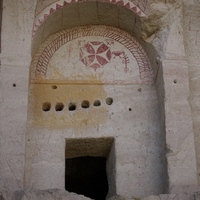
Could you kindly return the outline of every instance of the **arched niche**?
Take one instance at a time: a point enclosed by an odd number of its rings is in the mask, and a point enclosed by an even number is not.
[[[83,0],[85,1],[79,0],[44,0],[38,0],[37,3],[35,17],[33,30],[33,34],[35,34],[35,33],[40,26],[50,15],[59,10],[70,5],[77,3],[87,2],[91,0]],[[112,4],[119,6],[123,6],[128,9],[130,10],[139,16],[143,17],[147,15],[148,15],[150,8],[150,4],[149,6],[148,0],[132,0],[134,1],[126,0],[110,0],[102,1],[104,0],[99,0],[99,2],[104,2]]]
[[[53,1],[49,0],[42,1],[38,1],[35,17],[32,35],[33,35],[32,50],[33,55],[40,45],[50,36],[55,33],[65,29],[70,28],[88,25],[104,25],[116,27],[124,30],[132,35],[139,36],[141,31],[141,23],[140,18],[145,17],[148,12],[149,14],[150,7],[147,0],[141,1],[128,1],[130,0],[122,1],[114,1],[116,0],[108,1],[73,1],[67,2],[62,0],[58,1]]]
[[[69,29],[60,32],[50,37],[40,48],[34,57],[31,66],[31,82],[68,82],[72,81],[76,83],[88,82],[87,77],[94,77],[96,81],[106,84],[153,84],[155,77],[154,72],[148,57],[145,51],[136,39],[124,31],[117,28],[106,26],[84,26],[86,27],[81,27]]]
[[[58,188],[64,189],[65,158],[70,147],[69,140],[74,139],[72,147],[77,146],[78,150],[80,145],[76,143],[80,139],[86,141],[91,138],[98,141],[99,137],[106,141],[106,138],[112,138],[113,142],[106,155],[106,163],[109,189],[108,197],[118,194],[130,197],[142,197],[150,195],[163,193],[163,144],[161,130],[157,95],[154,83],[155,75],[152,65],[145,50],[135,38],[121,29],[109,26],[96,26],[77,27],[61,31],[49,37],[39,48],[33,57],[30,74],[28,126],[26,140],[26,166],[25,183],[27,188],[44,189]],[[91,151],[96,150],[99,156],[104,150],[93,143],[89,143],[90,148],[85,150],[89,156],[93,155]]]

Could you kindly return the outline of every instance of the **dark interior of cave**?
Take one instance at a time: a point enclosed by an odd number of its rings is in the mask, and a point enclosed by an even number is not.
[[[70,192],[72,192],[83,195],[92,199],[99,200],[105,200],[106,196],[108,192],[108,183],[106,171],[106,158],[104,157],[92,157],[89,156],[85,157],[81,157],[66,159],[65,162],[65,189]]]

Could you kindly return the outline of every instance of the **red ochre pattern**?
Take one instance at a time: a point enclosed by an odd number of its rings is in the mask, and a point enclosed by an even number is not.
[[[123,6],[140,16],[146,16],[146,12],[147,14],[150,8],[148,1],[149,0],[136,0],[133,2],[129,0],[128,1],[122,0],[97,0],[100,2],[105,2],[114,4],[118,5]],[[62,4],[61,2],[53,3],[49,6],[48,7],[49,8],[48,11],[45,11],[44,15],[39,15],[43,12],[41,10],[41,13],[37,13],[35,17],[35,20],[32,33],[33,35],[34,36],[36,32],[43,22],[52,14],[58,10],[62,8],[71,4],[87,1],[91,1],[89,0],[70,0],[70,2],[64,1]],[[44,11],[47,7],[46,8],[43,9]]]
[[[109,47],[105,44],[103,42],[91,41],[93,42],[89,42],[83,46],[80,50],[80,59],[85,65],[90,67],[94,69],[95,71],[99,68],[102,67],[108,63],[111,59],[111,51]]]
[[[129,34],[119,29],[114,27],[103,26],[86,26],[77,28],[73,28],[65,30],[51,36],[41,47],[35,55],[31,66],[31,79],[36,80],[43,77],[45,79],[49,61],[56,51],[62,46],[68,42],[75,39],[87,36],[97,36],[106,37],[114,40],[120,43],[126,47],[131,53],[134,57],[138,63],[141,83],[150,84],[154,81],[154,74],[148,57],[146,53],[139,43]],[[110,60],[109,52],[107,59]],[[104,64],[106,63],[102,63],[102,65]]]

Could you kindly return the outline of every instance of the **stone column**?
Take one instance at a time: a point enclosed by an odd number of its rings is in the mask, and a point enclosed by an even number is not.
[[[183,60],[165,60],[163,63],[163,71],[165,91],[165,122],[166,140],[167,150],[166,154],[168,167],[169,189],[171,193],[176,192],[187,191],[186,187],[191,186],[197,185],[197,175],[196,162],[194,140],[191,112],[190,106],[188,101],[189,93],[189,88],[188,69],[187,62]]]
[[[165,95],[164,103],[165,115],[166,148],[166,153],[169,187],[169,193],[188,192],[193,192],[198,184],[197,177],[197,171],[194,138],[192,118],[192,114],[189,102],[190,91],[189,88],[189,84],[188,63],[186,58],[184,42],[183,37],[183,18],[182,5],[175,12],[174,16],[170,16],[169,34],[166,42],[165,57],[163,60],[163,75]]]

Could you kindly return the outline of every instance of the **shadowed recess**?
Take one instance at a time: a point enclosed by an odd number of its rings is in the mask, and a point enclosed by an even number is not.
[[[108,190],[108,184],[106,172],[106,158],[104,157],[92,157],[88,156],[86,157],[80,157],[76,158],[66,159],[65,184],[65,189],[70,192],[72,192],[83,195],[96,200],[105,200]]]

